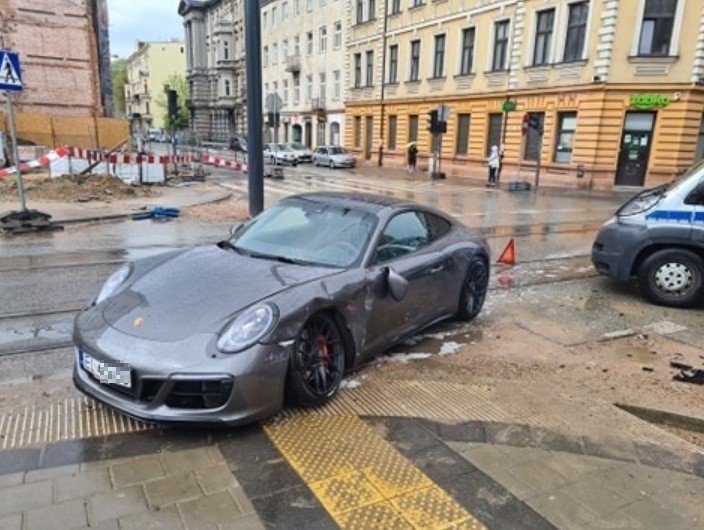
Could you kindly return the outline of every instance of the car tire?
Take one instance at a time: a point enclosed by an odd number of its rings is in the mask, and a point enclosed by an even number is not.
[[[664,249],[656,252],[649,256],[640,266],[637,275],[640,288],[644,295],[651,301],[657,304],[675,307],[689,307],[701,301],[704,296],[704,260],[695,253],[682,249]]]
[[[475,319],[482,310],[488,290],[489,276],[489,267],[487,261],[479,257],[475,257],[470,261],[462,284],[457,315],[457,319],[462,321],[469,322]]]
[[[294,349],[291,356],[287,378],[286,391],[287,401],[294,405],[309,407],[321,406],[333,399],[339,390],[345,366],[345,342],[335,319],[327,313],[318,313],[309,319],[300,331],[294,342]]]

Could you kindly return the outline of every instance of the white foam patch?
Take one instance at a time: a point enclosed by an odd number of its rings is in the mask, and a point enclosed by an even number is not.
[[[340,385],[341,390],[342,389],[346,389],[350,390],[354,389],[359,388],[362,384],[359,380],[351,378],[347,379],[343,380]]]
[[[444,343],[441,347],[439,353],[440,356],[444,356],[451,355],[455,354],[458,350],[462,348],[463,344],[454,341],[450,341]]]

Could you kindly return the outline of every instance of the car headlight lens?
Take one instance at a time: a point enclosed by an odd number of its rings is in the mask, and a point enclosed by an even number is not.
[[[636,215],[645,212],[649,210],[659,203],[663,196],[663,194],[655,193],[640,196],[633,199],[618,211],[618,216],[620,217]]]
[[[132,271],[132,267],[129,265],[124,265],[107,279],[102,288],[95,302],[97,305],[112,295],[129,277]]]
[[[263,304],[251,308],[245,311],[235,318],[224,330],[218,339],[217,346],[220,351],[227,353],[235,353],[243,350],[253,345],[273,328],[278,317],[278,310],[272,304]]]

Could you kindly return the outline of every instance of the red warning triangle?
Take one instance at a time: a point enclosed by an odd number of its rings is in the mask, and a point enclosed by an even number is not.
[[[516,261],[515,242],[512,238],[496,263],[502,264],[509,265],[515,265]]]

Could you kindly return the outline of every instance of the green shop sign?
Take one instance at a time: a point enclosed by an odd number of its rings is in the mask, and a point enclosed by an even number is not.
[[[645,94],[633,94],[630,98],[631,105],[632,105],[639,109],[644,110],[652,109],[658,107],[667,107],[673,99],[669,96],[658,94]]]
[[[502,108],[503,112],[507,112],[506,113],[515,111],[517,107],[517,105],[516,101],[510,100],[505,100],[503,103]]]

